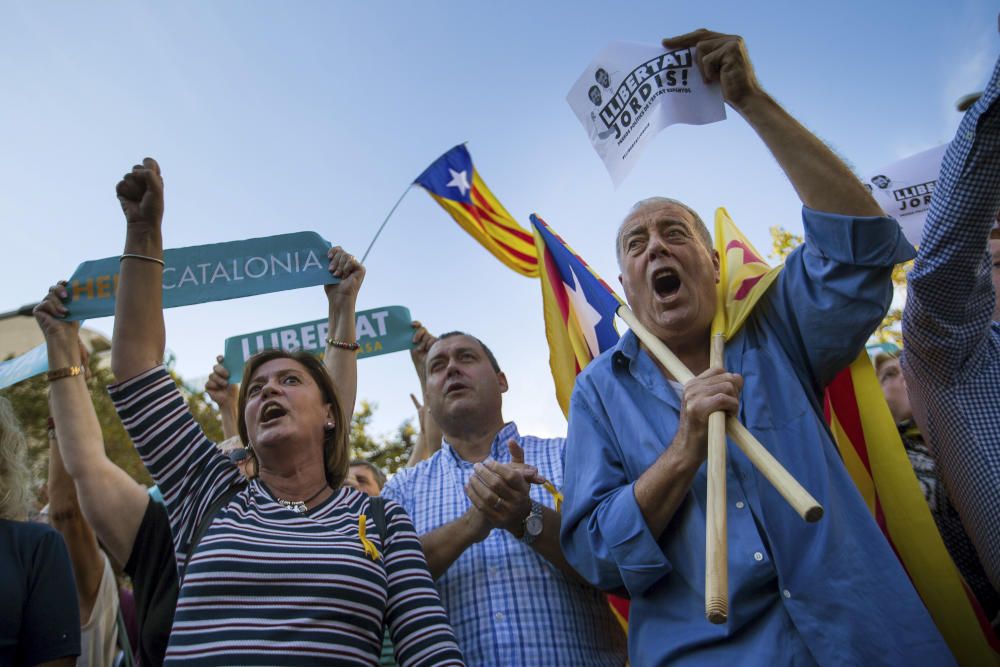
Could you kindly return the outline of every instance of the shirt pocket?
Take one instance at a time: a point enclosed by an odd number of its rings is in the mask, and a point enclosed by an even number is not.
[[[797,376],[784,356],[776,354],[765,348],[751,348],[744,351],[742,372],[744,384],[741,394],[740,416],[745,426],[751,430],[780,430],[803,415],[806,410],[806,402],[801,395],[803,390]]]

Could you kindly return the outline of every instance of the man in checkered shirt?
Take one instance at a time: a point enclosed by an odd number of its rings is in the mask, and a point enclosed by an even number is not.
[[[440,448],[429,459],[395,474],[381,494],[403,506],[412,519],[467,665],[543,667],[564,665],[621,667],[626,661],[625,638],[603,595],[581,579],[565,560],[559,542],[560,518],[551,495],[536,483],[543,478],[559,489],[563,480],[564,438],[540,438],[520,434],[514,422],[504,422],[501,408],[508,381],[491,351],[479,339],[457,331],[443,335],[427,350],[425,400],[432,417],[444,435]]]
[[[948,491],[994,588],[1000,591],[1000,321],[1000,235],[997,228],[1000,190],[1000,97],[998,62],[983,95],[967,112],[945,156],[915,263],[908,280],[908,296],[903,317],[904,346],[902,363],[916,421],[936,452],[939,468]]]

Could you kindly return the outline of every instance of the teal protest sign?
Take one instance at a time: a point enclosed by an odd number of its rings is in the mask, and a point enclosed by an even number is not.
[[[230,382],[241,382],[244,362],[256,353],[266,349],[302,350],[318,354],[324,353],[328,334],[328,319],[320,319],[231,337],[225,340],[224,365],[230,373]],[[407,308],[400,306],[387,306],[380,308],[356,312],[356,334],[359,345],[358,358],[365,358],[410,349],[412,345],[413,330],[410,325],[411,317]]]
[[[267,237],[173,249],[164,251],[163,290],[163,307],[167,308],[223,300],[338,282],[329,272],[326,254],[331,245],[314,232],[298,232]],[[83,262],[69,280],[70,312],[66,319],[77,320],[113,315],[119,272],[119,256]]]
[[[47,347],[44,343],[23,354],[7,361],[0,363],[0,389],[2,389],[39,374],[48,370]]]

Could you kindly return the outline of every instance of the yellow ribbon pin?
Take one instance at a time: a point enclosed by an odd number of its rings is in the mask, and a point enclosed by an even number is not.
[[[557,512],[561,512],[561,508],[564,497],[562,493],[556,489],[556,487],[550,482],[546,481],[543,485],[543,488],[553,496],[555,505],[555,509]]]
[[[367,518],[365,514],[360,514],[359,519],[359,532],[360,540],[364,548],[365,554],[369,556],[374,561],[381,557],[374,543],[369,540],[366,535],[366,522]]]

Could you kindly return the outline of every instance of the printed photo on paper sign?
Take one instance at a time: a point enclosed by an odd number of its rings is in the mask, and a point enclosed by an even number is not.
[[[931,203],[947,144],[943,144],[892,163],[870,174],[863,182],[886,213],[897,220],[909,242],[914,245],[919,245],[922,232]]]
[[[695,63],[694,47],[668,51],[659,46],[617,42],[609,45],[593,60],[574,85],[567,96],[567,100],[604,163],[617,187],[635,164],[644,148],[659,131],[671,124],[706,124],[726,119],[725,108],[720,85],[704,83]]]

